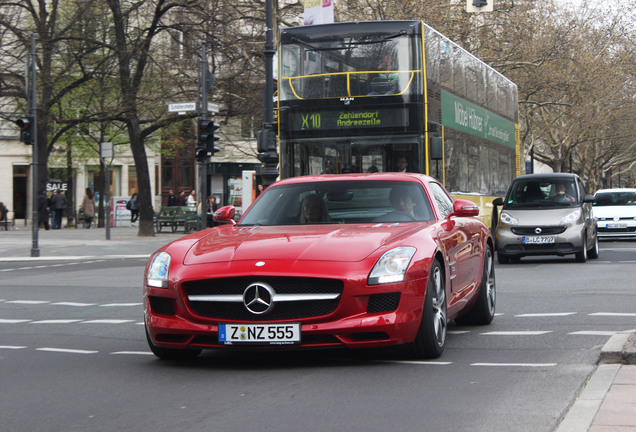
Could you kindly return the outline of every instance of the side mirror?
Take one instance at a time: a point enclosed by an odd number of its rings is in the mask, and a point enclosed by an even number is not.
[[[505,203],[504,202],[503,198],[499,197],[492,201],[492,204],[495,206],[501,206]]]
[[[458,217],[473,217],[479,215],[479,208],[476,204],[472,202],[467,200],[458,199],[453,202],[453,212],[448,215],[449,218],[453,216]]]
[[[228,223],[233,225],[237,223],[234,220],[236,210],[234,206],[228,205],[229,206],[224,206],[218,209],[214,212],[213,219],[215,222],[224,223]]]
[[[585,196],[584,194],[583,201],[585,203],[592,203],[596,200],[595,199],[594,195],[586,194]]]

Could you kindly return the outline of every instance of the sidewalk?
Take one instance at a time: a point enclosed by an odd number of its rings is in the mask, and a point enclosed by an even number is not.
[[[106,240],[106,228],[65,228],[57,230],[49,230],[39,229],[37,245],[40,257],[32,258],[33,236],[31,227],[18,224],[15,230],[4,231],[0,229],[0,261],[21,261],[63,259],[86,259],[98,257],[103,258],[148,256],[164,245],[185,235],[182,228],[175,233],[167,232],[158,233],[153,237],[138,237],[138,227],[110,227],[110,240]]]
[[[636,432],[636,332],[626,332],[612,336],[602,349],[599,361],[599,365],[555,431],[562,432]],[[38,230],[38,242],[40,257],[32,259],[31,252],[33,245],[31,227],[18,226],[16,230],[5,231],[0,229],[0,262],[46,260],[140,257],[147,257],[162,246],[183,236],[183,230],[173,233],[159,233],[152,237],[138,237],[138,227],[114,227],[110,229],[110,240],[106,240],[106,228],[67,228],[59,230]]]
[[[555,432],[636,432],[636,332],[624,332],[612,336],[602,349],[599,364],[597,368]]]

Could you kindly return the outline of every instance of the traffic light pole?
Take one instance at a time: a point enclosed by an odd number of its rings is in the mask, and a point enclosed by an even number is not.
[[[38,158],[37,113],[36,70],[36,34],[32,34],[31,45],[31,64],[30,71],[31,75],[30,98],[29,104],[33,121],[31,128],[32,152],[32,163],[33,165],[32,172],[32,240],[31,257],[40,257],[40,252],[38,240],[39,220],[38,202],[39,200],[39,186],[38,171],[39,167]]]
[[[209,158],[207,157],[196,161],[199,169],[199,184],[197,188],[198,192],[198,200],[200,204],[198,207],[199,229],[205,229],[207,225],[207,208],[208,204],[205,195],[206,189],[207,169]],[[207,120],[208,102],[208,73],[209,75],[206,48],[206,41],[204,40],[201,47],[201,57],[199,73],[200,106],[199,118],[203,120]]]

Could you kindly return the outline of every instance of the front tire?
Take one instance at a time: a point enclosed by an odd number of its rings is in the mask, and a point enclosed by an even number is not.
[[[582,250],[576,253],[575,256],[576,261],[581,263],[585,263],[587,260],[588,255],[587,254],[587,235],[585,232],[583,235],[583,241]]]
[[[441,264],[438,260],[434,260],[428,278],[424,303],[420,326],[415,339],[409,346],[409,352],[412,357],[417,358],[437,358],[444,352],[447,333],[447,300],[445,286],[445,279]]]
[[[594,244],[591,249],[590,248],[587,252],[588,258],[595,259],[599,258],[599,242],[598,235],[595,235],[594,240]]]
[[[511,259],[509,255],[504,254],[500,252],[497,253],[498,263],[501,264],[507,264],[509,263]]]

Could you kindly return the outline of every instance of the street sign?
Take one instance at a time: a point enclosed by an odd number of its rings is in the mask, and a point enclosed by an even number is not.
[[[216,103],[212,103],[208,102],[208,112],[210,112],[214,114],[218,114],[219,112],[219,105]]]
[[[168,111],[171,112],[177,112],[196,111],[196,102],[185,102],[181,103],[170,103],[168,106]]]

